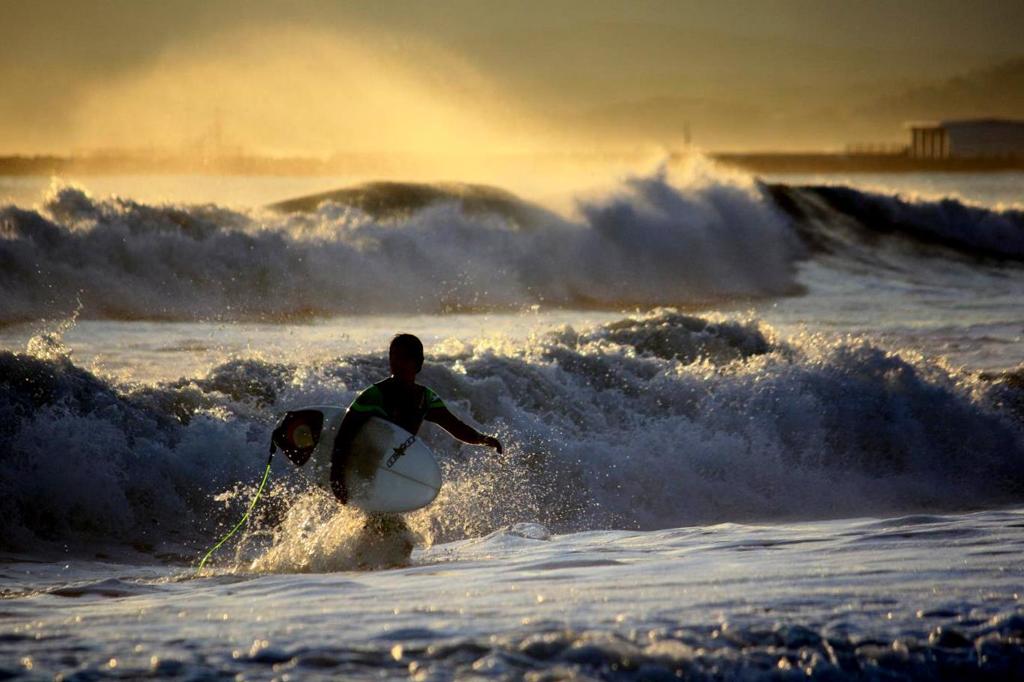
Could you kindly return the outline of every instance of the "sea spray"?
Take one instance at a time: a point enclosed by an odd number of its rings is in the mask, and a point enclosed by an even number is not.
[[[293,573],[302,572],[316,573],[349,570],[372,570],[407,565],[414,544],[421,539],[398,517],[370,517],[354,509],[341,506],[325,492],[316,490],[298,496],[274,531],[269,545],[256,551],[256,558],[247,563],[242,553],[238,554],[236,567],[244,571]]]

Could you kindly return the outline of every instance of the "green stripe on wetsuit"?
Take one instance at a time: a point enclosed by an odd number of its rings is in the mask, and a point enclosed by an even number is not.
[[[429,388],[425,387],[426,399],[426,405],[427,409],[445,408],[445,407],[443,402],[439,396]]]
[[[388,415],[384,407],[383,393],[377,385],[373,385],[362,392],[352,403],[349,409],[355,412],[375,415],[387,419]]]
[[[363,391],[351,404],[349,409],[359,413],[376,415],[385,418],[389,417],[385,404],[383,392],[379,386],[375,384]],[[444,408],[444,404],[440,397],[430,388],[424,387],[424,404],[427,410],[433,409]]]

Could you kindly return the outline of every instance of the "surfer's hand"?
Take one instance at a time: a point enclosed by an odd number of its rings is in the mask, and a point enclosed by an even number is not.
[[[500,441],[496,438],[492,436],[484,436],[481,444],[494,448],[498,454],[503,454],[503,447]]]

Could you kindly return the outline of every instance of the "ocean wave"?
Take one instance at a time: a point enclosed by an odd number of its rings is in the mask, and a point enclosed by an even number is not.
[[[214,205],[149,205],[121,198],[97,199],[75,186],[56,186],[38,209],[0,207],[0,324],[60,317],[80,305],[82,318],[102,319],[283,321],[353,313],[435,313],[522,309],[534,305],[617,310],[630,307],[691,306],[725,300],[789,295],[803,292],[798,275],[799,261],[823,252],[860,265],[916,270],[922,258],[956,258],[1006,263],[1024,261],[1024,213],[965,204],[954,199],[919,201],[836,186],[792,186],[762,183],[702,163],[672,177],[664,170],[625,179],[612,191],[577,201],[577,218],[564,218],[497,188],[452,184],[373,183],[278,204],[266,209],[232,210]]]
[[[579,218],[570,220],[505,196],[436,190],[425,199],[391,186],[385,196],[362,202],[359,195],[335,195],[309,212],[286,213],[270,210],[233,211],[217,206],[155,206],[117,198],[99,200],[72,186],[57,187],[37,211],[10,206],[0,210],[0,323],[65,315],[80,302],[83,318],[176,320],[203,319],[287,320],[347,313],[442,312],[524,308],[535,304],[616,309],[632,306],[682,305],[732,298],[771,296],[797,291],[794,261],[801,248],[783,214],[765,201],[751,181],[708,173],[694,173],[681,185],[671,183],[664,172],[626,179],[616,191],[578,203]]]
[[[502,457],[456,443],[431,424],[421,434],[440,456],[447,482],[435,504],[409,518],[428,542],[475,536],[519,522],[536,522],[558,531],[616,527],[650,529],[735,520],[818,518],[990,506],[1024,500],[1024,438],[1020,414],[1021,389],[1013,374],[998,378],[955,372],[925,360],[887,352],[867,343],[799,336],[784,340],[754,320],[699,318],[667,310],[585,330],[562,329],[512,348],[468,345],[435,351],[421,376],[458,412],[510,445]],[[307,365],[236,359],[202,377],[150,385],[114,384],[81,368],[63,356],[0,352],[0,536],[7,547],[30,547],[41,542],[88,545],[97,538],[159,550],[162,544],[180,542],[194,549],[240,515],[266,455],[268,435],[279,412],[307,404],[347,404],[361,387],[387,374],[384,357],[361,355]],[[275,463],[271,493],[255,525],[269,524],[309,490],[299,472],[284,460]]]
[[[1024,261],[1024,211],[1016,209],[997,209],[966,203],[951,197],[935,200],[918,200],[860,190],[844,186],[791,186],[779,184],[763,184],[763,189],[776,205],[790,215],[808,246],[827,251],[843,251],[843,243],[852,238],[861,243],[875,244],[880,240],[899,240],[923,248],[940,249],[970,258],[1017,262]]]

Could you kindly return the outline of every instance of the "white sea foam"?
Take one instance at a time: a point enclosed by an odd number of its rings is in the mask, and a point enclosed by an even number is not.
[[[118,198],[96,199],[80,188],[58,184],[37,211],[10,206],[0,209],[0,323],[65,315],[80,305],[82,318],[181,320],[202,319],[275,321],[345,313],[444,312],[523,308],[533,304],[614,309],[630,306],[685,305],[727,299],[786,295],[799,292],[795,264],[817,247],[865,261],[880,238],[894,238],[968,255],[1016,261],[1024,257],[1024,220],[1020,211],[991,209],[951,200],[913,201],[841,187],[795,187],[759,184],[746,177],[697,163],[670,177],[665,170],[624,179],[617,188],[577,200],[577,218],[565,218],[500,193],[497,205],[490,196],[463,195],[403,208],[408,188],[394,183],[377,199],[391,209],[366,213],[352,205],[327,202],[306,213],[283,214],[267,210],[231,210],[213,205],[150,205]],[[844,253],[843,243],[857,242],[857,253]],[[434,192],[443,199],[443,185]]]
[[[57,186],[39,211],[9,207],[0,209],[0,279],[1,321],[28,320],[68,313],[80,298],[83,318],[134,319],[283,319],[347,312],[440,311],[518,308],[536,303],[564,306],[668,305],[735,297],[777,295],[795,291],[793,260],[800,248],[782,213],[766,202],[749,178],[695,171],[674,184],[663,172],[625,180],[616,191],[578,203],[580,218],[572,220],[537,210],[538,222],[524,226],[499,214],[464,213],[457,201],[436,203],[413,213],[373,219],[358,209],[328,203],[309,214],[283,215],[268,211],[232,211],[214,206],[155,206],[119,199],[97,200],[74,186]]]

